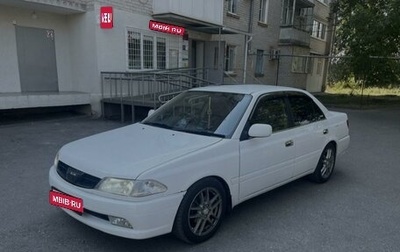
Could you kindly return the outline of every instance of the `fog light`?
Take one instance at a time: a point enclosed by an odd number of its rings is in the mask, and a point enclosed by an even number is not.
[[[127,228],[133,229],[132,225],[125,219],[123,218],[111,216],[108,216],[109,218],[110,223],[113,225],[114,225]]]

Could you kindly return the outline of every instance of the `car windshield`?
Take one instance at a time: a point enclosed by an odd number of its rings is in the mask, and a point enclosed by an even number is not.
[[[185,91],[162,106],[141,123],[163,128],[197,134],[220,137],[227,138],[231,137],[250,102],[252,96],[243,94],[219,92],[197,91]]]

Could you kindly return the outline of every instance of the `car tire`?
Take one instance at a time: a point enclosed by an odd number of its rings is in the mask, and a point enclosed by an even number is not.
[[[329,180],[333,172],[335,166],[336,156],[336,148],[334,144],[333,143],[329,143],[324,149],[320,157],[316,168],[313,173],[309,176],[309,179],[317,183],[323,183]]]
[[[178,238],[188,243],[200,243],[207,240],[213,236],[221,224],[226,212],[226,192],[222,184],[216,178],[205,178],[192,185],[187,191],[181,203],[176,216],[173,229],[173,234]]]

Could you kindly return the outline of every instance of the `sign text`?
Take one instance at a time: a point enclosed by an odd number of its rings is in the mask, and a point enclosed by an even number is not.
[[[149,29],[152,30],[160,32],[183,36],[185,32],[185,28],[179,26],[163,23],[152,20],[150,20],[149,25]]]

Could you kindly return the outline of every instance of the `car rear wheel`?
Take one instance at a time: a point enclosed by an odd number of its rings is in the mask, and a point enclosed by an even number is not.
[[[196,183],[189,188],[181,203],[176,216],[174,224],[173,233],[180,239],[188,243],[199,243],[205,241],[213,236],[221,224],[221,223],[226,211],[226,194],[223,186],[216,178],[206,178]]]
[[[320,157],[319,161],[315,170],[314,173],[309,176],[310,179],[315,182],[319,183],[323,183],[329,180],[333,172],[335,166],[336,156],[336,149],[334,144],[330,143],[324,149]]]

